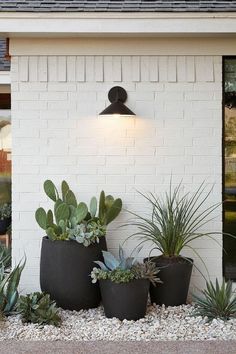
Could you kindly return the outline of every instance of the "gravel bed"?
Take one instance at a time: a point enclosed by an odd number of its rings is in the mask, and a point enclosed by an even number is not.
[[[42,327],[34,324],[22,324],[19,315],[9,317],[7,320],[1,323],[0,334],[0,341],[12,339],[19,340],[58,340],[91,341],[98,340],[123,341],[174,340],[236,340],[236,318],[226,322],[216,319],[209,323],[207,320],[201,317],[192,317],[193,306],[189,305],[184,306],[172,307],[149,306],[146,317],[137,321],[120,321],[115,318],[111,319],[107,319],[104,315],[102,307],[79,312],[60,310],[62,318],[62,323],[61,327],[46,326]]]

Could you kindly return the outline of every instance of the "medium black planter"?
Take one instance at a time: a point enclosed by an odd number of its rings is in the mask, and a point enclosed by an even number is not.
[[[96,307],[100,304],[101,298],[100,290],[98,284],[92,284],[90,274],[95,265],[94,261],[103,259],[101,250],[107,250],[105,237],[101,237],[99,244],[93,244],[88,247],[83,246],[75,241],[50,241],[47,237],[43,237],[41,250],[40,273],[40,280],[41,290],[47,293],[56,301],[57,305],[65,309],[74,310],[78,310],[92,308]]]
[[[146,279],[138,279],[132,281],[128,283],[116,283],[109,280],[99,280],[100,289],[101,289],[102,300],[106,317],[110,318],[115,317],[121,320],[127,319],[128,320],[137,320],[144,317],[146,313],[147,302],[148,298],[148,294],[150,282]]]
[[[193,260],[189,258],[186,259],[181,257],[171,258],[161,256],[159,257],[149,257],[156,265],[160,269],[160,273],[158,275],[160,279],[163,283],[157,284],[155,288],[151,283],[150,288],[150,294],[151,302],[159,305],[163,304],[167,306],[180,306],[178,305],[186,304],[189,287],[193,264]]]
[[[6,234],[7,230],[11,223],[11,218],[7,218],[3,220],[0,220],[0,235],[2,235]]]

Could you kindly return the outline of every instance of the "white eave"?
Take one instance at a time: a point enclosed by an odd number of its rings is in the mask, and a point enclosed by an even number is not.
[[[232,35],[236,34],[236,13],[152,13],[46,13],[0,12],[0,35],[7,37],[39,37],[96,36],[160,36],[177,35],[175,36],[188,35],[206,36],[213,35]]]

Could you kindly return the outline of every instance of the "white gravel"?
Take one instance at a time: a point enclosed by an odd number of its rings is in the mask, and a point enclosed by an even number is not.
[[[115,318],[111,319],[107,319],[104,315],[102,307],[81,312],[60,310],[62,318],[62,323],[61,327],[46,326],[42,327],[34,324],[22,324],[19,315],[9,317],[6,321],[1,323],[0,334],[0,341],[8,339],[23,340],[76,340],[80,341],[107,340],[115,341],[122,340],[135,341],[162,340],[231,340],[236,339],[236,319],[230,320],[226,322],[214,319],[210,324],[203,317],[190,317],[194,306],[188,305],[174,307],[168,307],[152,306],[148,307],[146,318],[136,321],[121,321]]]

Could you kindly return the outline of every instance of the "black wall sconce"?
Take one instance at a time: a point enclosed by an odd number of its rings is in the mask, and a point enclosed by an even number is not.
[[[111,88],[108,94],[109,101],[112,103],[99,114],[100,115],[126,115],[130,116],[131,115],[136,115],[129,108],[124,105],[124,101],[125,103],[127,99],[127,93],[125,89],[121,87],[117,86]]]

